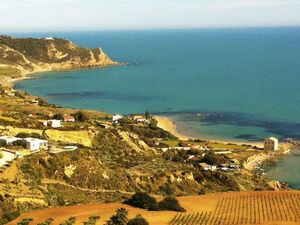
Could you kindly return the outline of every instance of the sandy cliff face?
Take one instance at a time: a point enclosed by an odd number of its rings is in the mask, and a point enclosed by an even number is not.
[[[7,74],[7,68],[13,71],[18,71],[18,76],[22,77],[30,73],[51,71],[54,70],[63,70],[90,67],[101,67],[118,65],[119,63],[114,61],[99,48],[93,49],[82,48],[67,40],[54,38],[48,39],[35,39],[29,38],[25,39],[21,38],[13,38],[6,36],[0,36],[0,82],[3,85],[12,83],[11,82],[13,76],[15,78],[14,74]],[[3,68],[5,68],[5,74]]]

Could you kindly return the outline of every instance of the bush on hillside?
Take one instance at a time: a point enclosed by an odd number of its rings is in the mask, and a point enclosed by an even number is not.
[[[48,104],[47,100],[45,98],[39,97],[36,99],[38,101],[38,105],[43,106],[47,106]]]
[[[159,210],[166,211],[170,211],[185,212],[186,210],[181,206],[180,205],[178,201],[175,197],[167,197],[165,198],[161,201],[158,203]]]
[[[112,215],[108,221],[107,220],[106,225],[127,225],[128,223],[128,212],[127,210],[123,208],[120,208],[116,210],[116,214]]]
[[[149,224],[145,218],[144,218],[140,215],[136,215],[136,217],[129,220],[128,224],[126,225],[149,225]]]
[[[133,195],[132,195],[130,199],[125,200],[124,203],[130,205],[134,207],[136,207],[144,209],[153,210],[157,210],[157,204],[156,199],[152,197],[146,193],[142,192],[138,192]]]
[[[76,121],[83,122],[88,121],[90,118],[89,114],[87,112],[81,111],[79,111],[73,114],[73,115]]]
[[[42,137],[40,134],[36,133],[27,133],[21,132],[17,134],[16,137],[23,138],[28,138],[29,137],[41,139]]]
[[[15,219],[20,216],[20,212],[18,211],[12,211],[14,212],[7,213],[1,216],[0,219],[0,225],[3,225]]]
[[[201,159],[201,163],[202,162],[212,165],[218,165],[222,164],[227,163],[229,159],[226,156],[222,155],[218,155],[211,153],[210,153],[206,155]]]

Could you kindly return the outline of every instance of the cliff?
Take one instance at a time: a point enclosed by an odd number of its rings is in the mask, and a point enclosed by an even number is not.
[[[118,63],[110,59],[100,48],[90,49],[80,47],[68,40],[57,38],[44,38],[40,39],[28,38],[13,38],[9,36],[0,36],[0,84],[4,85],[8,85],[13,78],[21,78],[27,74],[38,72],[43,72],[55,70],[61,70],[91,67],[101,67],[118,65]]]

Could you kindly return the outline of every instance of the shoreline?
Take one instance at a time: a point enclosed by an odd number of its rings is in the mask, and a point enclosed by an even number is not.
[[[175,121],[174,121],[168,117],[164,116],[155,115],[154,118],[155,119],[156,119],[158,123],[158,127],[165,130],[169,132],[173,135],[181,140],[197,139],[201,139],[213,142],[216,142],[225,144],[229,144],[231,143],[239,145],[248,145],[255,146],[261,148],[263,147],[263,142],[240,141],[228,140],[220,139],[216,138],[212,138],[202,137],[201,136],[197,137],[185,135],[179,132],[176,125]]]
[[[24,72],[19,76],[21,77],[14,78],[10,78],[6,86],[11,88],[12,90],[16,90],[14,87],[17,81],[18,82],[23,80],[34,79],[32,78],[36,75],[37,76],[40,74],[55,72],[60,72],[77,71],[89,69],[97,69],[110,68],[114,67],[127,66],[128,64],[129,63],[124,63],[116,62],[113,64],[97,66],[84,67],[72,68],[53,69],[49,69],[37,71],[29,72],[28,71]],[[0,85],[1,87],[1,82]]]
[[[249,145],[253,147],[258,147],[260,148],[264,146],[262,142],[241,141],[237,141],[227,140],[214,138],[200,137],[202,136],[197,137],[193,136],[185,135],[179,132],[176,124],[173,120],[168,117],[164,116],[155,115],[154,118],[158,122],[157,126],[169,132],[176,137],[183,141],[187,141],[191,139],[202,139],[206,141],[225,144],[230,144],[230,143],[238,145]],[[16,83],[17,82],[28,79],[32,79],[34,75],[42,74],[49,72],[72,71],[90,69],[104,68],[109,67],[124,66],[129,64],[123,63],[118,63],[118,64],[102,66],[72,68],[43,70],[41,71],[29,72],[23,73],[19,78],[10,79],[10,85],[9,87],[13,90],[18,90],[14,88]],[[262,153],[257,155],[253,155],[247,159],[248,160],[243,163],[248,165],[244,167],[248,170],[253,174],[256,174],[254,170],[255,170],[257,166],[262,164],[264,162],[269,160],[273,158],[277,158],[276,154],[268,154]],[[280,181],[274,181],[280,183]]]

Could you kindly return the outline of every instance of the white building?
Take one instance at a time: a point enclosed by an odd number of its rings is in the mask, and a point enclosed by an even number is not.
[[[264,149],[268,151],[277,151],[278,149],[278,139],[274,137],[270,137],[270,138],[265,139],[264,144]]]
[[[7,145],[12,145],[13,143],[14,142],[20,140],[22,140],[22,138],[20,138],[12,136],[1,136],[0,139],[0,143]]]
[[[208,171],[208,170],[212,171],[216,171],[217,170],[217,166],[215,165],[210,165],[206,163],[199,163],[199,166],[203,168],[204,170]]]
[[[48,120],[47,123],[47,125],[51,126],[52,128],[56,128],[61,127],[61,121],[59,120]]]
[[[150,120],[146,118],[144,117],[146,116],[134,116],[134,121],[138,123],[142,123],[149,124],[150,122]]]
[[[120,119],[121,120],[123,117],[123,116],[119,114],[113,114],[112,121],[114,123],[118,123]]]
[[[35,151],[41,149],[41,148],[44,149],[48,147],[48,141],[34,138],[26,138],[22,139],[26,142],[26,149],[28,149],[32,151]]]

